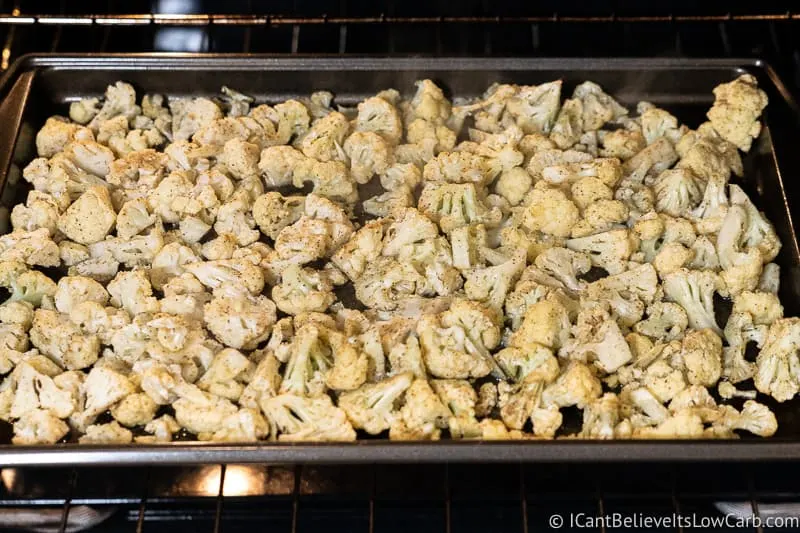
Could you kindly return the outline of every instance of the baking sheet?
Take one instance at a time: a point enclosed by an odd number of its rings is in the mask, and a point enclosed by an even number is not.
[[[566,95],[582,80],[597,82],[629,108],[644,99],[669,110],[685,124],[696,127],[713,101],[712,88],[745,72],[755,75],[770,99],[762,135],[745,158],[745,179],[738,181],[773,222],[784,245],[777,261],[782,267],[781,299],[789,316],[800,314],[800,254],[789,207],[799,200],[796,184],[782,177],[796,175],[800,170],[796,144],[800,130],[796,104],[769,66],[754,60],[614,59],[493,59],[296,57],[149,55],[68,56],[42,55],[21,57],[0,81],[0,170],[0,232],[8,231],[7,216],[14,204],[24,200],[28,189],[20,171],[34,156],[34,135],[50,114],[66,114],[67,103],[88,96],[102,96],[106,86],[120,79],[132,83],[140,96],[146,92],[178,96],[217,95],[222,84],[253,96],[258,103],[274,103],[324,89],[333,91],[339,104],[350,105],[391,86],[409,95],[417,78],[432,78],[451,96],[478,96],[493,82],[533,84],[562,78]],[[268,442],[242,445],[179,442],[160,445],[94,446],[71,444],[20,447],[0,443],[0,466],[70,464],[116,465],[129,464],[226,463],[472,461],[685,461],[770,460],[800,458],[800,399],[780,404],[766,400],[778,418],[779,432],[770,439],[750,438],[732,441],[588,441],[568,440],[506,442],[452,441],[401,443],[380,439],[348,443],[313,444]],[[0,435],[0,442],[8,443],[10,435]]]

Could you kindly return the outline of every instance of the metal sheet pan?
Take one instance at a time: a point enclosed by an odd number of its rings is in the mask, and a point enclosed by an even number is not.
[[[0,81],[0,171],[0,223],[26,192],[20,170],[33,158],[34,134],[50,114],[65,114],[67,103],[86,96],[101,96],[107,85],[121,79],[133,83],[139,92],[160,92],[170,96],[215,95],[223,84],[254,96],[258,102],[274,102],[323,89],[334,91],[338,103],[350,104],[391,86],[410,93],[415,80],[429,76],[452,94],[475,97],[494,81],[533,84],[556,79],[564,80],[566,94],[580,81],[594,80],[629,107],[644,99],[671,110],[683,123],[696,128],[713,100],[712,88],[745,72],[755,75],[770,98],[762,135],[745,159],[745,178],[739,182],[774,223],[784,246],[777,260],[782,268],[781,298],[789,315],[800,314],[800,254],[789,207],[800,200],[800,188],[792,178],[800,172],[800,158],[796,146],[800,127],[798,107],[772,69],[761,61],[732,59],[563,59],[519,58],[497,59],[300,57],[149,55],[65,56],[43,55],[21,57]],[[382,439],[343,444],[299,444],[269,443],[230,445],[179,442],[162,445],[90,446],[72,444],[20,447],[0,443],[0,466],[173,464],[204,463],[422,462],[613,461],[744,461],[800,459],[800,399],[780,404],[766,400],[777,414],[780,430],[772,439],[745,438],[729,441],[601,441],[453,442],[397,443]],[[7,231],[7,224],[0,224],[0,231]]]

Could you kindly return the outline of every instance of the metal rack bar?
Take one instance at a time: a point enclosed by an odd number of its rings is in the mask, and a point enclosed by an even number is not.
[[[764,533],[762,524],[761,523],[761,516],[758,502],[754,488],[754,477],[751,470],[748,467],[747,472],[747,489],[753,516],[758,520],[755,529],[757,533]]]
[[[299,514],[299,502],[300,486],[302,474],[302,466],[298,464],[295,468],[294,477],[294,484],[292,498],[291,533],[296,533],[297,531]]]
[[[224,486],[226,470],[226,465],[222,464],[220,467],[220,478],[218,492],[216,499],[216,502],[213,531],[215,533],[219,533],[221,524],[221,518],[224,501]]]
[[[72,468],[69,478],[68,491],[65,500],[58,532],[61,533],[65,533],[69,518],[74,491],[78,474],[76,470]]]
[[[670,497],[673,510],[675,516],[681,516],[681,507],[678,495],[676,474],[675,476],[675,470],[671,470],[670,479],[671,492]],[[684,529],[682,523],[683,522],[679,522],[676,529],[678,533],[683,533]]]
[[[451,533],[451,492],[450,481],[449,464],[446,464],[444,471],[445,493],[445,533]]]
[[[140,501],[137,519],[136,524],[136,533],[142,533],[144,527],[145,515],[147,504],[148,492],[148,488],[150,484],[150,476],[151,470],[148,468],[144,474],[145,478],[144,488],[142,496]]]
[[[520,496],[522,519],[522,533],[529,533],[528,513],[527,504],[527,492],[525,482],[525,473],[524,466],[521,462],[519,469],[519,484]]]
[[[0,14],[0,24],[17,25],[29,25],[33,24],[86,26],[94,24],[103,25],[141,25],[202,26],[210,24],[225,26],[300,25],[381,24],[435,24],[439,23],[460,24],[531,23],[566,22],[589,23],[629,22],[644,23],[684,22],[777,21],[800,20],[800,13],[760,14],[678,15],[657,15],[629,16],[612,14],[604,16],[572,16],[543,15],[506,17],[500,16],[444,16],[398,17],[384,14],[363,17],[337,16],[298,17],[278,15],[174,14],[124,14],[106,15],[102,14],[67,16],[61,15],[27,14],[23,16],[12,13]]]

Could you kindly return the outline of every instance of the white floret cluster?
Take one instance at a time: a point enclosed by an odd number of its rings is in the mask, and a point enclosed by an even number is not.
[[[663,109],[642,101],[633,115],[593,82],[581,83],[563,102],[561,81],[534,86],[492,85],[481,98],[451,102],[431,80],[420,81],[409,100],[388,89],[349,108],[334,105],[330,92],[268,106],[225,87],[220,98],[166,99],[159,95],[138,96],[127,82],[109,86],[104,98],[73,102],[68,118],[51,116],[35,138],[39,156],[22,173],[33,189],[11,214],[12,232],[0,237],[0,284],[11,295],[0,307],[0,418],[12,424],[16,444],[54,443],[66,438],[88,443],[167,442],[181,434],[205,441],[349,441],[362,432],[402,440],[553,438],[559,436],[566,407],[584,412],[578,438],[732,438],[741,430],[768,437],[777,430],[775,415],[755,398],[758,392],[786,402],[800,391],[800,318],[785,318],[778,297],[780,243],[774,228],[731,177],[743,174],[739,151],[749,151],[768,99],[749,74],[717,87],[707,121],[692,131]],[[718,323],[718,296],[733,303],[727,322]],[[745,353],[750,344],[761,349],[754,363]]]

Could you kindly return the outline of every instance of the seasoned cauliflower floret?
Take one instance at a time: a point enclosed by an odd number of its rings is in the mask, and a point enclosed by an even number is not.
[[[756,79],[752,75],[746,74],[729,83],[721,84],[714,89],[715,100],[714,104],[707,114],[712,126],[723,138],[732,143],[745,152],[749,151],[753,139],[757,137],[761,129],[758,119],[763,109],[767,106],[768,100],[766,93],[757,87]]]
[[[558,237],[569,237],[573,227],[579,218],[579,211],[577,206],[567,197],[565,193],[557,189],[545,187],[536,187],[525,197],[525,209],[522,224],[531,231],[538,231]]]

